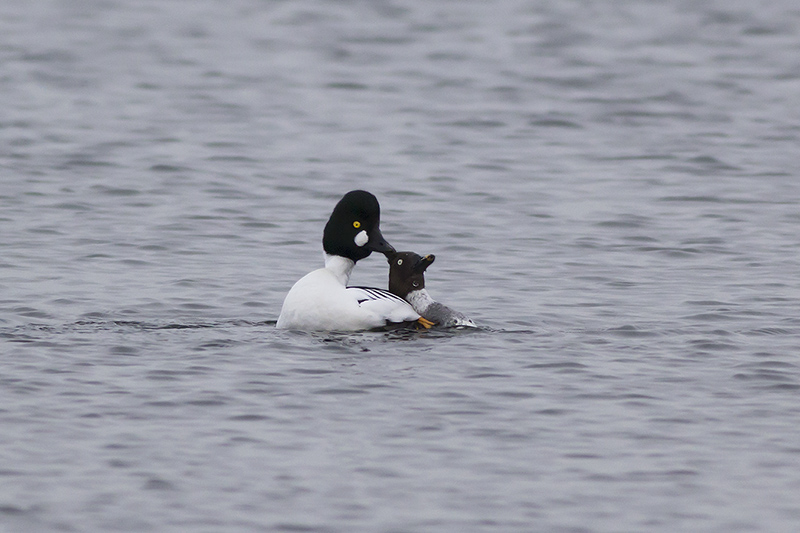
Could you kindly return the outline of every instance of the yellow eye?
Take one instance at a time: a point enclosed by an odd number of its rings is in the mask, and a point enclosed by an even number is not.
[[[359,221],[354,221],[353,223],[353,227],[356,228],[360,228],[361,224]]]

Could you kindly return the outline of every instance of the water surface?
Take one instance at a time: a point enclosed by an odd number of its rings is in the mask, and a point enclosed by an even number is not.
[[[794,531],[800,521],[800,360],[800,308],[797,150],[800,128],[800,11],[793,2],[521,2],[326,1],[52,2],[6,1],[0,7],[0,485],[0,529],[11,532],[68,531],[561,532]],[[382,232],[396,248],[437,254],[426,280],[431,295],[478,321],[479,330],[342,334],[293,333],[274,329],[283,297],[295,280],[321,263],[321,230],[336,200],[353,187],[369,189],[382,201]],[[352,283],[385,287],[389,268],[381,256],[360,261]]]

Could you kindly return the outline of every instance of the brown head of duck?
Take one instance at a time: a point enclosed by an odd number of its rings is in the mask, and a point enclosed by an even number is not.
[[[435,258],[434,254],[429,254],[423,257],[413,252],[389,252],[385,254],[390,265],[389,282],[389,291],[398,296],[405,299],[409,293],[418,290],[425,288],[424,271],[434,262]]]

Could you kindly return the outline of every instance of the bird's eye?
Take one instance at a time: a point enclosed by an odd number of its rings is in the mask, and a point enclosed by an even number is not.
[[[399,266],[403,264],[403,260],[402,259],[398,259],[396,263]]]
[[[361,224],[360,221],[354,221],[353,223],[353,227],[357,229],[360,228]]]
[[[418,287],[419,286],[419,282],[417,281],[415,281],[411,284],[415,287]]]

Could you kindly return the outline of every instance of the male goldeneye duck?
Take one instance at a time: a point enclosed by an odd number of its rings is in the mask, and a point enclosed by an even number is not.
[[[394,294],[403,298],[410,303],[416,312],[427,320],[439,326],[446,327],[454,327],[458,326],[477,327],[475,323],[463,314],[433,300],[425,288],[424,271],[435,261],[435,256],[431,254],[422,257],[412,252],[386,252],[386,257],[390,264],[389,291]]]
[[[394,252],[394,248],[386,242],[379,229],[380,207],[375,196],[366,191],[356,190],[347,193],[336,205],[324,229],[323,236],[323,247],[325,254],[325,267],[311,272],[297,281],[286,296],[276,326],[280,328],[313,331],[359,331],[383,327],[391,324],[417,321],[425,327],[430,325],[402,298],[382,289],[355,287],[346,287],[356,262],[369,256],[373,251],[385,253]]]

